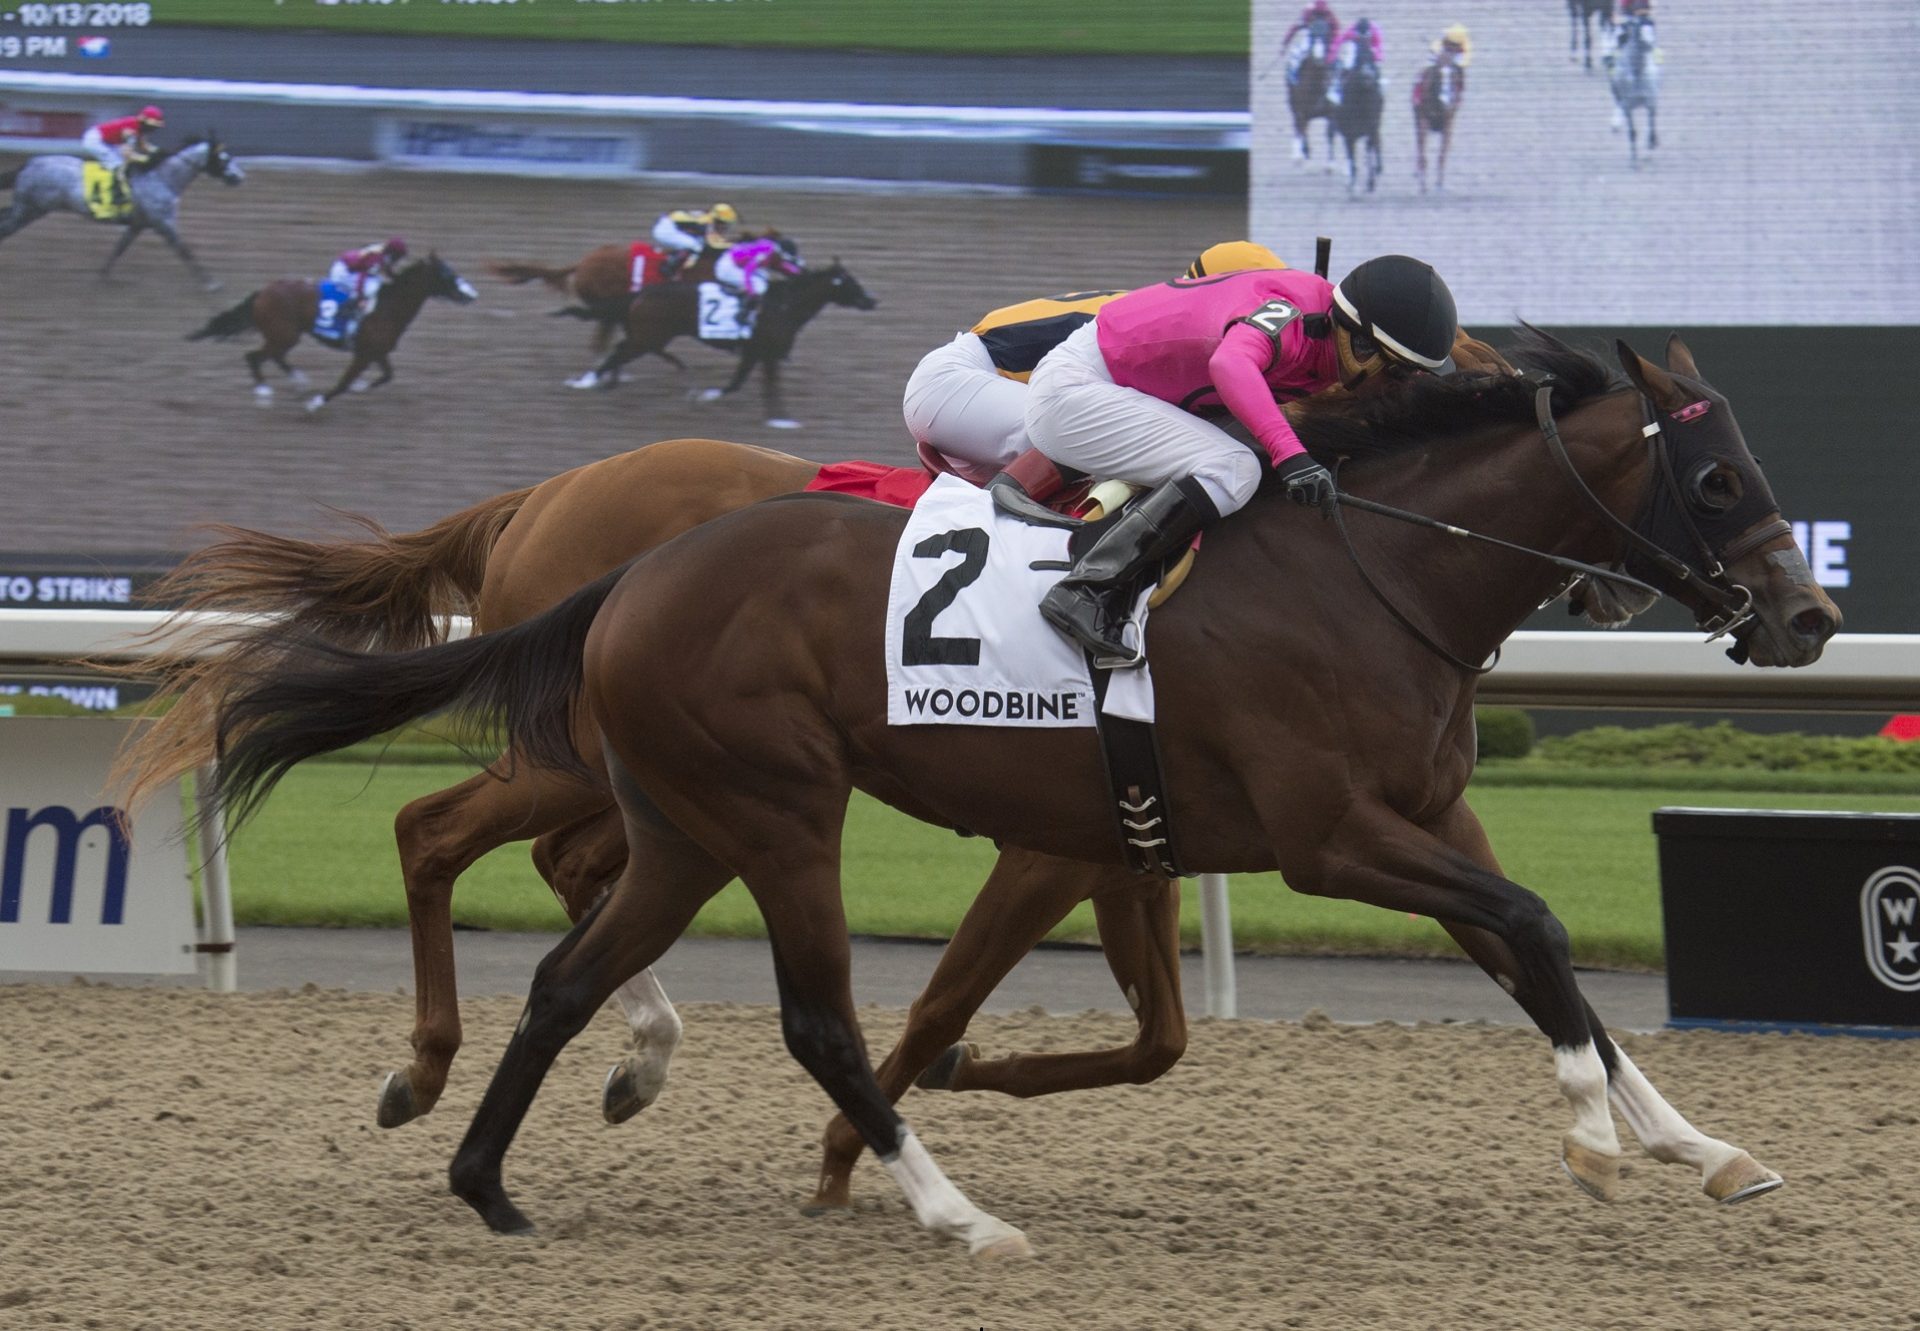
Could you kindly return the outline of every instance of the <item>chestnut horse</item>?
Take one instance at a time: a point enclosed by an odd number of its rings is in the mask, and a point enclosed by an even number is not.
[[[314,412],[350,387],[366,368],[377,365],[380,375],[365,387],[379,387],[394,377],[388,357],[427,299],[438,296],[464,305],[478,299],[473,286],[435,253],[403,267],[379,289],[374,308],[361,318],[349,342],[328,344],[351,353],[350,363],[334,387],[309,399],[307,409]],[[273,398],[273,389],[262,376],[262,364],[271,360],[297,385],[305,383],[305,376],[289,365],[285,354],[313,328],[319,305],[319,288],[314,282],[290,279],[269,283],[186,336],[186,340],[227,339],[252,329],[261,332],[263,343],[243,357],[254,379],[254,394],[264,405]]]
[[[570,295],[576,303],[553,312],[555,316],[580,318],[596,323],[592,348],[602,352],[621,327],[635,293],[632,273],[634,244],[615,243],[596,247],[571,266],[560,268],[518,260],[491,261],[486,266],[493,275],[514,286],[538,280],[555,290]],[[670,280],[696,283],[713,277],[714,266],[731,245],[759,237],[760,232],[748,232],[724,245],[704,245],[691,262]],[[664,259],[664,254],[646,242],[639,245]]]
[[[1434,181],[1434,190],[1444,190],[1444,173],[1453,127],[1465,90],[1466,72],[1456,59],[1444,55],[1424,69],[1414,88],[1412,102],[1416,149],[1416,172],[1420,193],[1427,193],[1427,139],[1429,134],[1440,134]]]
[[[1618,345],[1624,385],[1597,359],[1541,339],[1519,358],[1550,375],[1551,387],[1513,376],[1421,377],[1380,398],[1299,422],[1310,449],[1349,461],[1348,489],[1495,538],[1435,558],[1425,529],[1378,531],[1355,551],[1344,530],[1270,497],[1220,525],[1182,594],[1159,612],[1151,645],[1161,740],[1184,862],[1197,871],[1281,871],[1294,889],[1431,915],[1515,998],[1553,1044],[1557,1082],[1575,1110],[1561,1162],[1578,1184],[1604,1199],[1617,1191],[1621,1150],[1608,1098],[1654,1158],[1693,1167],[1710,1197],[1733,1202],[1779,1187],[1779,1176],[1684,1121],[1608,1036],[1575,984],[1565,932],[1540,898],[1504,877],[1463,795],[1474,761],[1472,662],[1487,658],[1565,578],[1516,544],[1588,561],[1617,561],[1666,589],[1758,666],[1801,666],[1817,660],[1840,615],[1812,580],[1729,408],[1673,338],[1664,370]],[[853,1014],[838,876],[840,822],[854,786],[922,819],[1049,855],[1112,866],[1122,862],[1097,745],[1086,731],[887,726],[881,631],[901,511],[835,496],[793,496],[716,519],[591,584],[552,610],[505,631],[401,654],[355,653],[294,627],[266,628],[271,660],[218,702],[219,798],[238,824],[291,765],[451,705],[497,713],[526,760],[585,778],[575,723],[583,713],[599,728],[629,848],[621,876],[539,967],[525,1012],[449,1170],[452,1189],[500,1233],[532,1227],[501,1186],[503,1157],[552,1060],[618,986],[655,961],[720,887],[740,876],[768,925],[788,1047],[889,1169],[923,1225],[984,1255],[1026,1250],[1020,1232],[976,1207],[942,1174],[873,1077]],[[1362,565],[1395,571],[1383,592]]]

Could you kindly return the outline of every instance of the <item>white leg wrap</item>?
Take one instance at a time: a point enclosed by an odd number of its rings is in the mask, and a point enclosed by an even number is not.
[[[1742,1153],[1737,1147],[1702,1134],[1670,1106],[1626,1055],[1616,1047],[1616,1073],[1609,1093],[1633,1134],[1652,1157],[1666,1163],[1682,1163],[1699,1169],[1704,1177],[1711,1177],[1718,1169]]]
[[[1575,1122],[1569,1136],[1583,1147],[1604,1155],[1618,1155],[1620,1151],[1618,1138],[1608,1105],[1608,1083],[1605,1069],[1592,1042],[1588,1041],[1574,1048],[1555,1047],[1556,1074],[1561,1092],[1573,1107]]]
[[[615,995],[629,1022],[636,1053],[643,1058],[657,1061],[663,1069],[682,1039],[683,1024],[650,967],[620,986]]]
[[[1026,1248],[1020,1231],[975,1207],[943,1173],[910,1129],[904,1132],[897,1152],[881,1161],[902,1190],[921,1225],[939,1236],[956,1238],[966,1242],[972,1255],[1000,1246]]]

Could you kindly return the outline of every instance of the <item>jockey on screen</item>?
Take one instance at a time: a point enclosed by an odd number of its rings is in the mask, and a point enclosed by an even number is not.
[[[350,291],[354,296],[355,317],[372,309],[380,288],[393,274],[396,266],[409,252],[404,238],[394,237],[384,242],[372,244],[341,253],[334,261],[328,273],[328,280]]]
[[[799,259],[797,243],[790,238],[769,236],[733,246],[715,264],[714,277],[724,287],[741,297],[739,323],[749,324],[774,274],[794,275],[805,270]]]
[[[1465,24],[1456,22],[1447,27],[1440,38],[1434,40],[1430,45],[1431,54],[1429,63],[1438,64],[1451,63],[1463,69],[1471,65],[1472,45],[1469,30]]]
[[[133,115],[112,119],[87,128],[81,139],[82,151],[115,173],[117,193],[124,202],[124,168],[128,165],[142,163],[154,153],[155,147],[146,137],[147,129],[164,126],[164,114],[158,106],[148,105]]]
[[[1336,387],[1355,388],[1391,364],[1446,373],[1457,331],[1454,300],[1429,265],[1391,254],[1361,263],[1336,286],[1308,272],[1256,270],[1142,288],[1108,302],[1039,364],[1028,389],[1026,423],[1032,444],[1057,465],[1155,488],[1107,528],[1041,602],[1042,615],[1108,665],[1133,667],[1143,659],[1139,646],[1124,641],[1140,578],[1157,563],[1185,546],[1205,525],[1240,508],[1253,496],[1267,468],[1254,452],[1194,412],[1223,406],[1250,431],[1292,500],[1331,512],[1337,498],[1331,474],[1305,451],[1279,406]]]
[[[1288,30],[1281,43],[1281,50],[1292,54],[1289,64],[1290,79],[1297,71],[1297,66],[1310,52],[1310,44],[1304,44],[1297,53],[1292,46],[1300,34],[1305,33],[1323,45],[1318,57],[1323,60],[1330,57],[1333,39],[1341,30],[1341,24],[1327,0],[1313,0],[1312,4],[1302,10],[1300,17]]]
[[[699,256],[707,246],[719,248],[729,244],[733,227],[738,223],[738,213],[729,203],[717,203],[705,211],[686,209],[665,212],[655,222],[650,234],[652,241],[669,254],[669,276],[676,274]]]
[[[971,328],[922,357],[906,386],[902,409],[907,429],[918,443],[936,452],[964,478],[982,485],[1031,448],[1026,429],[1027,380],[1044,356],[1092,318],[1101,307],[1124,293],[1115,289],[1072,293],[1027,301],[993,310]],[[1213,245],[1194,260],[1185,274],[1191,278],[1255,268],[1282,269],[1286,265],[1269,249],[1245,240]]]
[[[1328,91],[1328,100],[1335,105],[1340,104],[1346,80],[1356,70],[1369,67],[1377,72],[1381,67],[1383,44],[1379,27],[1366,17],[1360,17],[1336,42],[1333,49],[1333,76]]]

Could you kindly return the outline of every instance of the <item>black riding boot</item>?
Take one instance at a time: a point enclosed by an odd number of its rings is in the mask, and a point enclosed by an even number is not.
[[[1216,506],[1197,482],[1188,476],[1157,487],[1110,525],[1040,602],[1042,617],[1094,653],[1096,667],[1116,669],[1135,668],[1144,661],[1143,648],[1126,644],[1123,635],[1139,592],[1140,579],[1153,567],[1182,549],[1202,528],[1219,516]]]

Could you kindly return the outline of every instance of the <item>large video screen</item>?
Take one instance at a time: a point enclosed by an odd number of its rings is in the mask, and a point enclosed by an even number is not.
[[[1315,234],[1335,237],[1335,270],[1377,252],[1407,252],[1430,260],[1455,290],[1464,323],[1506,325],[1518,317],[1549,325],[1880,325],[1920,323],[1920,154],[1914,133],[1920,124],[1920,6],[1909,0],[1863,0],[1840,11],[1817,11],[1783,0],[1662,0],[1649,7],[1651,47],[1602,0],[1514,3],[1510,0],[1332,0],[1342,32],[1367,19],[1381,40],[1377,121],[1380,170],[1370,189],[1363,164],[1349,192],[1346,144],[1374,127],[1372,88],[1348,70],[1356,95],[1329,107],[1313,60],[1282,48],[1305,0],[1254,0],[1251,72],[1251,224],[1255,237],[1290,254],[1307,254]],[[1436,48],[1455,25],[1464,26],[1463,87],[1418,102]],[[1417,173],[1416,114],[1451,128],[1442,178],[1437,129],[1425,132],[1426,189]]]

